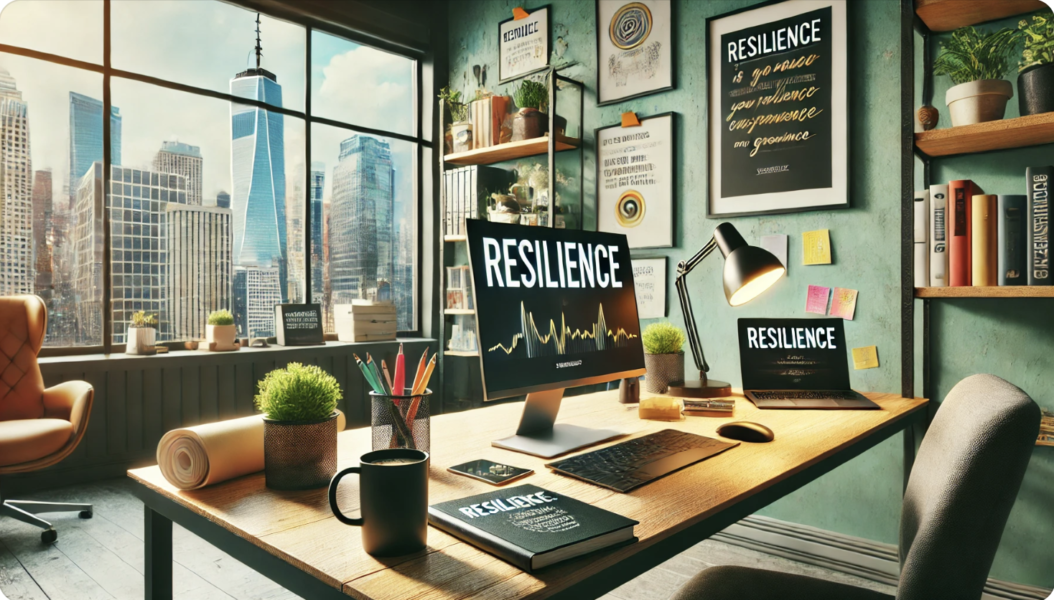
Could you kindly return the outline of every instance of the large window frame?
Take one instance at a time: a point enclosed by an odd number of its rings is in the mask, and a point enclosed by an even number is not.
[[[312,124],[319,124],[367,135],[400,140],[415,144],[413,193],[416,247],[414,254],[415,267],[412,282],[414,290],[413,329],[397,332],[402,337],[420,337],[423,329],[425,309],[423,263],[424,255],[425,173],[431,167],[424,162],[424,148],[434,150],[433,141],[424,134],[431,129],[424,124],[423,69],[430,64],[428,45],[412,46],[390,40],[349,24],[336,25],[301,12],[292,4],[282,5],[280,11],[261,10],[253,0],[223,2],[303,27],[305,36],[305,57],[304,111],[295,110],[227,93],[180,83],[135,72],[113,68],[111,61],[111,0],[103,0],[103,48],[101,65],[46,52],[0,43],[0,52],[99,73],[103,78],[103,116],[111,113],[111,77],[130,80],[173,90],[255,107],[302,120],[305,128],[304,161],[304,231],[310,231],[312,224],[310,195],[312,171],[311,140]],[[361,126],[312,114],[312,33],[316,30],[383,52],[394,54],[413,61],[413,118],[411,135]],[[102,264],[103,286],[103,344],[90,346],[46,346],[41,351],[41,356],[54,356],[122,352],[122,347],[114,348],[113,334],[111,219],[109,202],[103,202],[102,226],[103,252]],[[103,154],[102,187],[109,195],[111,172],[110,118],[103,118]],[[323,300],[312,298],[310,238],[304,237],[304,303]]]

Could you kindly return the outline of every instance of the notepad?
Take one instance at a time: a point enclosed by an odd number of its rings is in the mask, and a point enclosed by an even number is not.
[[[833,291],[830,313],[831,316],[839,317],[849,320],[853,320],[857,301],[858,291],[850,289],[835,287]]]
[[[831,264],[831,248],[830,243],[829,230],[823,229],[803,233],[803,265],[812,265]]]
[[[853,348],[852,352],[855,370],[861,370],[865,369],[878,368],[879,364],[876,346],[872,345],[867,347]]]
[[[828,300],[830,296],[830,288],[820,286],[808,285],[807,300],[805,310],[806,312],[815,314],[826,315],[827,311]]]

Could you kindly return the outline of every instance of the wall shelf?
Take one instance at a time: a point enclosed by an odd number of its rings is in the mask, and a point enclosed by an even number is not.
[[[1044,8],[1044,4],[1039,0],[915,0],[915,12],[931,31],[938,32],[950,31],[962,27],[1036,11]]]
[[[476,314],[475,310],[471,309],[454,309],[448,308],[444,310],[444,315],[474,315]]]
[[[478,352],[458,351],[448,350],[443,353],[447,356],[468,357],[477,357],[479,356]]]
[[[988,287],[965,286],[961,287],[933,287],[915,288],[915,297],[925,299],[948,298],[1054,298],[1054,286],[992,286]]]
[[[915,134],[915,144],[918,149],[930,157],[950,156],[1032,146],[1050,143],[1054,143],[1054,113],[1040,114],[957,127],[941,128]]]
[[[513,142],[457,153],[448,154],[443,158],[447,163],[460,166],[479,165],[487,165],[534,156],[548,154],[548,135],[537,138]],[[580,145],[581,139],[558,135],[556,142],[556,152],[577,149]]]

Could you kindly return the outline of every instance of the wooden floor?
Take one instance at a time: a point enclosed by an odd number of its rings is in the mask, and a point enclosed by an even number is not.
[[[133,482],[123,479],[26,495],[20,499],[87,502],[94,504],[94,519],[80,520],[75,513],[47,515],[59,531],[59,541],[51,546],[40,543],[39,530],[8,518],[0,518],[0,599],[19,600],[139,600],[143,598],[143,507],[131,491]],[[294,600],[299,598],[177,525],[174,532],[174,572],[175,598],[197,600]],[[703,542],[605,596],[605,600],[666,600],[691,576],[710,565],[741,565],[802,574],[848,583],[892,594],[893,589],[875,583],[713,541]]]

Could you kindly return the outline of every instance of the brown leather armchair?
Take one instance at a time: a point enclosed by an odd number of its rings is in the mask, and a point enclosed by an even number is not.
[[[47,330],[47,313],[43,301],[36,295],[0,297],[0,475],[35,471],[60,462],[74,450],[83,437],[89,420],[94,391],[91,385],[82,381],[70,381],[45,389],[37,358]],[[50,512],[79,511],[81,518],[92,518],[91,504],[57,503],[5,500],[0,505],[0,515],[8,516],[43,529],[41,540],[46,543],[56,541],[57,533],[49,522],[35,515]]]

